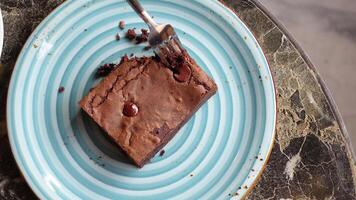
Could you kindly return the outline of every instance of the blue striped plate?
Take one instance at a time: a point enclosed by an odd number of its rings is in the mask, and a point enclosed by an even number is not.
[[[16,160],[29,184],[39,197],[43,199],[142,199],[148,200],[167,199],[219,199],[240,198],[248,193],[256,182],[266,164],[274,139],[276,107],[274,86],[268,64],[260,47],[251,33],[235,14],[216,0],[142,0],[143,4],[159,23],[172,23],[177,30],[182,42],[196,61],[218,84],[219,92],[204,105],[165,148],[164,156],[157,156],[143,168],[139,169],[130,164],[114,144],[105,138],[96,124],[86,117],[80,110],[77,102],[99,81],[93,78],[98,66],[104,63],[118,62],[124,54],[146,55],[143,44],[135,45],[123,38],[119,42],[115,40],[116,33],[125,34],[118,27],[119,20],[125,20],[128,28],[144,28],[144,24],[124,0],[68,0],[43,21],[28,40],[18,60],[13,74],[8,96],[7,115],[11,144]],[[64,93],[57,93],[60,86],[65,88]]]

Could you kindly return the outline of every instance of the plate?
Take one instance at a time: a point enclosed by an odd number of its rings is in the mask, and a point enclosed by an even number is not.
[[[125,34],[118,27],[118,21],[125,20],[128,28],[144,29],[145,25],[124,0],[78,0],[65,2],[43,21],[28,40],[19,57],[14,70],[8,95],[7,114],[11,145],[17,162],[27,181],[38,196],[42,199],[152,199],[225,199],[242,197],[249,192],[264,169],[272,147],[274,137],[276,116],[276,103],[274,86],[268,64],[262,51],[253,35],[235,14],[219,2],[214,0],[159,0],[142,0],[143,5],[159,23],[172,23],[176,29],[182,42],[194,59],[216,82],[219,88],[218,93],[206,103],[180,131],[174,139],[164,148],[165,152],[163,156],[156,155],[144,168],[139,169],[130,164],[117,147],[105,138],[96,124],[80,111],[78,102],[98,81],[94,77],[97,67],[104,63],[118,62],[123,55],[133,53],[138,56],[150,53],[143,51],[144,44],[135,45],[123,38],[119,42],[115,40],[116,33]],[[65,88],[64,93],[57,93],[60,86]]]

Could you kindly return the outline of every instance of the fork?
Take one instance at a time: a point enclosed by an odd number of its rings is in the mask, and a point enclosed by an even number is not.
[[[159,57],[163,63],[172,68],[176,68],[175,63],[172,59],[177,57],[177,55],[181,55],[185,51],[181,44],[181,43],[172,25],[170,24],[157,24],[149,14],[144,9],[138,0],[127,0],[130,5],[135,11],[143,20],[148,26],[150,30],[150,35],[149,33],[148,41],[150,45],[154,51]]]

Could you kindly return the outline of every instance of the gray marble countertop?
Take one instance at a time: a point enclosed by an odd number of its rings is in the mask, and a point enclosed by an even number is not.
[[[328,91],[315,68],[298,45],[282,26],[257,2],[246,0],[224,0],[225,4],[234,10],[247,25],[254,34],[261,45],[271,66],[278,94],[278,111],[277,134],[271,156],[265,171],[258,183],[247,198],[251,199],[356,199],[355,186],[356,181],[355,170],[355,165],[349,139],[342,120]],[[65,0],[0,0],[0,6],[3,12],[5,31],[5,37],[3,53],[0,63],[0,199],[36,199],[35,195],[26,183],[17,167],[10,149],[6,129],[6,95],[9,81],[17,57],[25,41],[37,25],[56,7]]]

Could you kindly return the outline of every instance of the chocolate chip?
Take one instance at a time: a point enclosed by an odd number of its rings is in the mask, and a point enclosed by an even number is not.
[[[189,80],[191,76],[191,70],[187,64],[181,64],[178,68],[176,72],[174,74],[174,78],[179,82],[185,82]]]
[[[60,93],[64,92],[65,88],[61,86],[60,88],[59,86],[58,93]]]
[[[124,21],[120,21],[119,23],[119,27],[120,29],[124,29],[126,25]]]
[[[134,40],[136,38],[136,34],[134,30],[135,29],[128,29],[127,33],[126,34],[126,38],[128,38],[130,40]]]
[[[131,102],[127,102],[124,104],[123,113],[124,115],[128,117],[133,117],[137,115],[138,114],[138,110],[139,110],[137,105]]]

